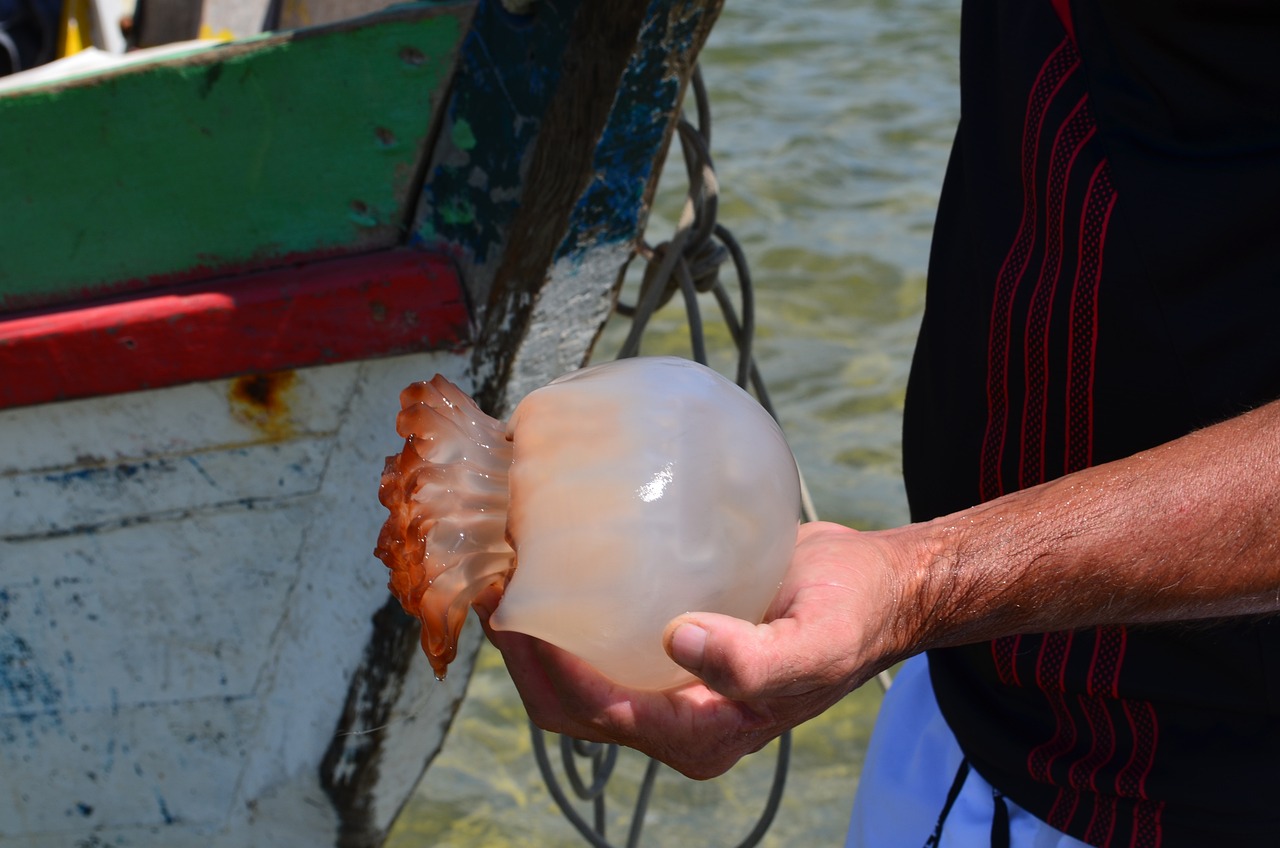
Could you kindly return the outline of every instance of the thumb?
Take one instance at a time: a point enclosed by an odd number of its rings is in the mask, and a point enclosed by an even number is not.
[[[698,677],[711,689],[733,700],[748,701],[779,694],[778,687],[788,682],[775,679],[776,672],[782,667],[777,658],[777,634],[769,624],[754,625],[747,621],[716,613],[689,613],[673,619],[664,631],[664,646],[671,659]]]

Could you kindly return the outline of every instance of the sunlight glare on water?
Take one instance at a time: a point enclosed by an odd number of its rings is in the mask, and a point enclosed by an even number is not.
[[[900,461],[901,410],[907,371],[923,301],[924,278],[935,205],[957,116],[958,0],[853,0],[849,2],[729,0],[701,58],[714,118],[712,150],[722,187],[719,220],[741,240],[755,280],[758,307],[756,357],[821,517],[865,529],[897,525],[907,520]],[[486,647],[444,749],[431,766],[387,844],[397,848],[428,846],[577,846],[585,844],[556,809],[534,764],[523,710],[497,655]],[[881,697],[872,683],[796,731],[788,788],[779,814],[763,845],[840,845],[866,739]],[[753,826],[769,789],[776,748],[771,745],[719,780],[696,784],[664,769],[646,819],[644,845],[734,846]],[[669,238],[680,210],[684,169],[674,160],[668,166],[647,235],[651,243]],[[611,803],[610,838],[621,845],[644,762],[624,752]],[[654,319],[642,353],[690,355],[678,298]],[[704,312],[713,365],[732,374],[729,336],[711,320],[709,299]],[[613,358],[626,332],[619,321],[610,327],[597,347],[596,360]]]

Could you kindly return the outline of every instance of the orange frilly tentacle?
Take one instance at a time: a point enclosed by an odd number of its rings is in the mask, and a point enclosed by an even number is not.
[[[403,390],[396,431],[406,439],[403,451],[386,459],[378,499],[391,512],[379,535],[375,554],[391,570],[389,588],[405,610],[422,621],[422,643],[437,678],[443,679],[457,651],[458,639],[469,607],[489,586],[505,587],[514,565],[514,552],[507,542],[508,478],[513,452],[502,423],[484,413],[469,397],[439,374],[430,381],[416,383]]]

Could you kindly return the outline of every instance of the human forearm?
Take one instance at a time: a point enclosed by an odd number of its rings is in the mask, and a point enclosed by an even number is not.
[[[1199,619],[1280,611],[1280,406],[1278,402],[1127,459],[1105,464],[938,519],[887,533],[914,553],[905,557],[898,627],[921,648],[946,646],[1020,632],[1057,630],[1100,624]]]

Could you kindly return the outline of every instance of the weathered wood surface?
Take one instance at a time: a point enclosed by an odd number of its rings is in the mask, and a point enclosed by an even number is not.
[[[496,1],[481,3],[462,49],[454,86],[427,174],[411,243],[453,256],[476,313],[477,337],[463,386],[492,414],[500,415],[527,391],[584,363],[612,308],[625,264],[645,223],[662,162],[696,58],[720,8],[720,0],[584,0],[529,4],[531,14],[523,18]],[[360,738],[342,735],[347,728],[379,727],[379,714],[364,695],[364,681],[378,682],[397,656],[383,652],[382,659],[362,667],[321,776],[333,797],[340,797],[359,781],[348,774],[353,763],[370,763],[389,749],[384,745],[359,745]],[[374,845],[381,839],[361,806],[342,803],[345,846]],[[417,652],[418,647],[390,624],[379,636],[383,644]],[[463,646],[457,655],[470,667],[475,649]]]
[[[268,36],[198,50],[185,57],[0,95],[0,193],[7,211],[0,238],[0,310],[34,307],[277,265],[309,257],[355,253],[397,245],[416,201],[420,170],[437,106],[442,101],[473,3],[407,5],[362,22]]]
[[[386,600],[385,573],[370,553],[381,519],[376,503],[377,471],[395,440],[387,435],[400,387],[435,369],[465,381],[465,356],[445,353],[337,365],[283,374],[269,387],[247,387],[245,378],[198,383],[169,389],[0,411],[4,450],[0,459],[0,835],[3,845],[50,848],[96,837],[103,846],[313,846],[337,844],[338,814],[321,785],[318,766],[324,757]],[[440,685],[423,661],[411,663],[383,693],[380,725],[367,737],[349,737],[354,748],[375,739],[385,746],[377,767],[385,788],[367,799],[371,830],[385,830],[441,740],[466,681],[465,672]]]
[[[482,3],[460,55],[458,73],[421,201],[413,241],[455,256],[478,314],[479,335],[472,366],[482,407],[497,415],[553,375],[581,366],[613,305],[625,263],[645,223],[663,159],[696,58],[721,8],[722,0],[567,0],[524,4],[543,35],[535,42],[513,14],[496,2]]]

